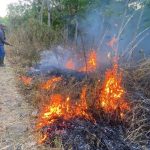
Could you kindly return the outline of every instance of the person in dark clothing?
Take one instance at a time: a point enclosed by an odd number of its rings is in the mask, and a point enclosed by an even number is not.
[[[10,45],[11,46],[11,44],[9,44],[6,40],[5,33],[5,29],[6,27],[4,25],[0,24],[0,66],[4,66],[4,64],[5,52],[4,45]]]

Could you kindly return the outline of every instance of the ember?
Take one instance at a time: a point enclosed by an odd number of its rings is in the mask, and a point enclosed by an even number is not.
[[[97,64],[97,55],[95,50],[90,50],[87,55],[87,59],[86,57],[87,60],[86,65],[85,63],[82,67],[76,67],[75,64],[76,64],[73,60],[71,57],[67,62],[65,66],[67,69],[76,70],[80,72],[92,72],[96,70]],[[76,65],[78,66],[80,64]]]
[[[88,66],[84,66],[84,67],[79,69],[79,71],[87,72],[85,71],[89,72],[92,72],[96,70],[97,64],[97,60],[96,51],[92,50],[88,53],[87,60],[87,64],[86,65]]]
[[[62,80],[62,78],[60,77],[52,77],[52,78],[48,80],[44,83],[42,83],[41,88],[42,89],[48,90],[52,88],[54,84],[55,83],[56,83]]]
[[[65,67],[68,69],[75,70],[75,65],[73,61],[73,59],[69,59],[66,64]]]
[[[25,85],[30,85],[32,81],[32,78],[30,77],[25,76],[21,76],[20,79]]]

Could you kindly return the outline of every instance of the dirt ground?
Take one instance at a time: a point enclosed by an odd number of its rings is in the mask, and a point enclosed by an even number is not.
[[[30,114],[33,112],[33,108],[30,106],[28,104],[19,93],[16,83],[15,74],[12,68],[8,62],[6,60],[6,66],[4,67],[0,67],[0,150],[29,150],[43,149],[37,147],[37,141],[34,135],[34,130],[31,124],[30,118]]]

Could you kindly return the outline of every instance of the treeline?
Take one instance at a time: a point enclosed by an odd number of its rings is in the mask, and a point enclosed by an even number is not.
[[[61,43],[65,44],[72,43],[78,44],[83,42],[82,38],[85,40],[88,46],[92,47],[96,45],[99,47],[99,44],[106,32],[111,36],[117,34],[122,25],[122,21],[125,25],[133,14],[133,23],[136,24],[129,28],[132,31],[138,23],[139,17],[140,15],[144,16],[139,24],[140,24],[140,28],[138,27],[136,32],[138,32],[149,26],[150,26],[150,15],[149,17],[150,9],[150,0],[112,0],[20,0],[19,3],[13,3],[8,6],[8,13],[7,17],[10,34],[9,36],[11,41],[20,48],[24,45],[23,49],[24,57],[30,56],[30,59],[33,59],[38,50],[50,47]],[[32,52],[24,53],[31,48]],[[34,48],[35,55],[32,53]]]
[[[18,3],[14,4],[10,4],[8,7],[8,16],[9,24],[10,24],[12,28],[16,28],[21,25],[24,24],[28,24],[29,20],[35,21],[41,24],[42,25],[47,25],[56,31],[61,29],[63,31],[68,33],[65,34],[73,36],[76,38],[78,30],[79,24],[86,18],[89,13],[95,13],[97,12],[99,16],[98,15],[99,18],[104,17],[104,18],[107,23],[107,19],[110,19],[110,17],[114,16],[118,17],[123,16],[124,10],[125,12],[125,7],[130,4],[132,7],[128,8],[128,13],[132,12],[134,8],[139,7],[138,5],[140,4],[145,5],[148,7],[150,4],[150,0],[146,0],[141,2],[140,0],[136,0],[132,1],[132,3],[128,0],[127,1],[121,0],[31,0],[23,0]],[[137,6],[134,4],[138,2]],[[93,17],[92,19],[91,17],[91,23],[92,21]]]

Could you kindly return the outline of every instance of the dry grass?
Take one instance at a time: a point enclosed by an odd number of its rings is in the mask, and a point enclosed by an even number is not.
[[[132,105],[132,108],[128,118],[129,126],[126,134],[127,136],[127,140],[130,141],[130,144],[135,143],[142,146],[143,149],[146,149],[146,144],[147,146],[150,141],[150,59],[147,59],[142,61],[135,66],[134,67],[126,68],[128,69],[124,72],[126,77],[124,83],[125,81],[125,86],[128,91],[128,96],[131,101]]]
[[[150,99],[147,99],[141,96],[139,99],[134,99],[133,106],[129,116],[128,121],[130,123],[128,128],[127,131],[126,135],[127,135],[126,139],[131,142],[129,144],[136,143],[144,148],[146,148],[146,146],[150,140],[150,108]]]
[[[150,97],[150,89],[149,91],[150,87],[150,58],[147,59],[142,61],[138,63],[138,64],[131,67],[126,68],[124,69],[125,79],[126,88],[132,88],[134,90],[141,91],[146,95],[144,96]]]
[[[42,51],[49,48],[50,47],[59,43],[63,42],[63,36],[61,32],[62,31],[57,30],[57,31],[51,29],[46,25],[41,25],[37,22],[33,20],[30,20],[27,25],[23,25],[21,26],[17,29],[13,29],[8,36],[9,37],[8,41],[13,45],[13,47],[9,47],[8,52],[9,59],[13,65],[14,64],[18,68],[20,69],[32,66],[39,60],[40,51]]]

